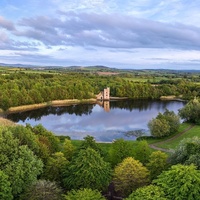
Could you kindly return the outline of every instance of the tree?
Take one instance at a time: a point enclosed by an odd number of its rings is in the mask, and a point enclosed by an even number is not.
[[[147,184],[149,180],[148,179],[149,173],[146,167],[145,167],[137,160],[131,157],[130,157],[123,159],[122,163],[119,164],[115,167],[114,172],[114,177],[113,179],[115,187],[116,190],[122,193],[122,195],[128,195],[134,190],[138,188]]]
[[[44,161],[42,162],[46,163],[49,156],[54,153],[60,151],[60,146],[59,139],[51,132],[47,130],[40,124],[33,127],[32,127],[29,125],[26,126],[26,128],[31,130],[37,137],[39,149],[39,152],[36,154]]]
[[[12,191],[13,195],[16,196],[22,192],[26,187],[32,183],[37,180],[37,176],[41,174],[43,166],[43,164],[41,160],[39,160],[27,146],[19,146],[18,153],[18,154],[14,160],[11,160],[9,164],[5,167],[4,172],[8,175],[10,183],[11,183]]]
[[[3,170],[4,170],[8,163],[9,164],[12,160],[16,159],[18,150],[19,140],[13,137],[12,132],[10,131],[6,128],[1,128],[0,126],[0,169]]]
[[[153,151],[149,158],[149,161],[146,166],[150,172],[150,176],[151,180],[155,179],[163,170],[167,169],[168,165],[167,161],[168,155],[160,151],[155,151],[154,153]]]
[[[71,160],[73,154],[75,150],[75,148],[71,141],[72,140],[66,139],[65,139],[63,144],[62,151],[63,152],[65,157],[67,160]]]
[[[35,126],[32,129],[33,132],[37,135],[47,139],[47,144],[45,145],[48,145],[49,152],[50,154],[53,153],[58,152],[60,150],[59,147],[60,149],[59,144],[59,139],[51,132],[47,130],[40,124]]]
[[[130,194],[128,198],[124,199],[127,200],[145,200],[143,199],[148,200],[168,200],[165,197],[165,195],[161,188],[157,186],[153,185],[148,185],[150,186],[146,186],[139,188],[131,194]]]
[[[129,141],[125,141],[124,139],[119,139],[115,140],[112,144],[109,154],[110,159],[112,166],[118,165],[117,164],[122,162],[126,157],[132,157],[134,155],[133,146]]]
[[[84,137],[84,139],[80,147],[80,149],[84,149],[91,148],[98,152],[98,154],[99,152],[101,156],[104,156],[104,153],[99,145],[100,144],[97,144],[94,138],[94,137],[87,135],[88,136]]]
[[[74,190],[70,190],[72,191],[68,192],[64,199],[67,200],[106,200],[101,194],[98,190],[94,190],[85,188],[84,189]]]
[[[71,162],[70,162],[68,167],[64,170],[64,177],[65,177],[63,181],[65,186],[69,189],[89,188],[94,189],[102,190],[106,188],[108,185],[110,181],[111,175],[111,169],[108,163],[105,162],[98,152],[97,153],[94,149],[89,148],[80,150],[78,154],[72,158]]]
[[[190,200],[199,199],[200,193],[200,171],[196,169],[197,168],[193,165],[186,166],[179,164],[178,165],[174,165],[167,171],[162,172],[158,177],[158,179],[154,180],[153,183],[162,188],[162,189],[165,193],[165,197],[168,199],[183,200]]]
[[[150,130],[152,136],[158,137],[162,137],[166,136],[170,134],[170,128],[169,124],[166,119],[160,119],[154,118],[156,119],[152,119],[148,124],[148,126]]]
[[[160,113],[148,123],[148,126],[152,135],[156,137],[163,137],[174,133],[178,131],[180,125],[180,121],[179,116],[174,113],[173,111],[169,111],[167,108],[163,114]]]
[[[169,158],[170,163],[173,164],[178,164],[178,163],[187,165],[192,163],[196,165],[199,170],[200,168],[200,138],[198,137],[195,137],[191,138],[187,138],[183,139],[172,153]]]
[[[61,152],[57,152],[52,155],[52,156],[48,158],[46,165],[45,165],[43,174],[44,178],[51,181],[55,181],[61,183],[62,181],[62,172],[64,168],[69,163],[67,159],[65,158],[63,153]]]
[[[176,133],[178,130],[180,126],[180,117],[173,112],[175,111],[170,111],[167,109],[165,109],[165,111],[161,117],[162,118],[166,119],[170,127],[170,134]],[[159,118],[159,115],[158,116]]]
[[[27,190],[21,196],[21,200],[56,200],[61,200],[63,199],[62,195],[62,191],[60,187],[59,188],[55,182],[53,182],[45,180],[37,180],[37,181],[27,188]]]
[[[195,98],[195,99],[188,102],[183,108],[179,110],[179,114],[181,118],[188,122],[199,124],[200,124],[200,104],[199,100]]]
[[[22,126],[14,126],[9,128],[13,134],[13,136],[19,140],[20,145],[27,145],[29,148],[30,149],[36,154],[38,154],[39,150],[39,146],[37,134],[36,136],[31,130],[26,127]]]
[[[151,154],[151,150],[147,142],[148,141],[143,140],[141,141],[137,141],[135,145],[136,146],[134,152],[134,157],[135,159],[140,161],[141,163],[146,164],[148,162],[150,154]]]
[[[24,145],[20,146],[20,143],[18,139],[14,138],[13,133],[6,128],[4,129],[0,129],[0,168],[8,177],[8,181],[10,182],[13,196],[17,196],[20,193],[30,184],[34,181],[36,180],[38,175],[41,174],[43,165],[42,161],[35,155],[33,153],[28,147]]]
[[[4,172],[0,170],[0,199],[5,200],[12,200],[13,198],[12,194],[12,190],[10,186],[10,182],[8,181],[8,177]]]

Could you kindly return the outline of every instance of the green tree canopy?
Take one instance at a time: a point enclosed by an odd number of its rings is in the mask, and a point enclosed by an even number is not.
[[[39,144],[37,135],[32,132],[31,129],[28,128],[23,126],[14,126],[9,128],[13,134],[13,136],[19,140],[21,146],[22,145],[27,145],[29,148],[30,149],[36,154],[38,154],[39,150]]]
[[[171,163],[172,164],[178,164],[178,163],[187,165],[192,163],[196,165],[199,170],[200,168],[200,138],[198,137],[194,137],[192,138],[186,138],[182,140],[171,155],[170,154],[169,160]]]
[[[122,162],[124,158],[128,157],[132,157],[134,155],[134,151],[133,146],[129,141],[125,141],[124,139],[118,139],[113,142],[109,152],[109,155],[112,166],[118,165],[117,164]]]
[[[158,119],[160,115],[160,118],[162,118],[166,119],[170,127],[170,134],[176,133],[178,130],[180,126],[180,117],[173,112],[175,111],[170,111],[167,109],[165,109],[165,111],[162,115],[160,114],[158,115]]]
[[[139,188],[131,194],[130,194],[128,198],[124,199],[127,200],[169,200],[165,198],[165,195],[161,188],[157,186],[153,185],[148,185],[150,186],[146,186]]]
[[[134,157],[137,161],[138,160],[145,165],[148,162],[150,154],[151,154],[151,150],[146,140],[142,140],[140,141],[136,141],[134,150]]]
[[[169,111],[167,108],[164,113],[159,113],[156,117],[149,121],[148,126],[152,135],[156,137],[162,137],[167,136],[174,133],[178,131],[180,125],[180,121],[179,116],[174,113],[173,111]]]
[[[33,182],[37,180],[37,176],[41,174],[43,166],[43,164],[41,160],[39,160],[27,146],[19,146],[19,148],[16,156],[14,160],[11,160],[9,164],[5,167],[4,172],[8,175],[10,183],[11,183],[12,191],[13,195],[16,196],[22,192],[25,188]]]
[[[4,172],[0,170],[0,199],[5,200],[11,200],[13,199],[11,186],[9,185],[11,185],[9,181],[8,182],[8,177]]]
[[[37,180],[37,181],[33,183],[33,184],[28,187],[27,187],[26,191],[22,194],[20,199],[23,200],[63,200],[62,191],[62,189],[54,182],[53,182],[46,180]]]
[[[75,148],[71,141],[72,140],[66,139],[65,138],[62,148],[62,152],[63,152],[65,157],[67,160],[71,160],[73,154],[75,150]]]
[[[58,138],[51,132],[47,130],[40,124],[33,127],[28,124],[27,123],[26,128],[32,131],[37,137],[39,148],[39,152],[37,154],[43,161],[45,164],[47,161],[48,157],[52,154],[60,151],[60,142]]]
[[[12,132],[9,130],[5,128],[6,129],[0,129],[0,168],[8,177],[8,181],[10,182],[12,190],[12,195],[16,196],[22,192],[27,186],[37,179],[37,176],[42,173],[43,164],[41,160],[25,145],[20,145],[20,141],[14,137]]]
[[[183,108],[179,110],[179,113],[180,117],[186,121],[198,124],[200,124],[200,104],[199,100],[195,98],[195,99],[188,102]]]
[[[44,169],[43,176],[46,180],[55,181],[59,183],[63,182],[62,181],[62,172],[66,166],[69,162],[65,157],[63,153],[61,152],[57,152],[53,154],[49,157],[46,164],[45,163]]]
[[[147,184],[149,180],[149,178],[148,180],[149,172],[146,167],[145,167],[137,160],[131,157],[127,157],[129,158],[126,158],[120,163],[115,167],[114,171],[114,175],[113,182],[114,180],[115,189],[120,192],[124,195],[126,196],[132,193],[132,191],[136,190],[138,188]]]
[[[152,136],[158,137],[162,137],[166,136],[170,134],[170,128],[169,124],[166,119],[161,119],[153,118],[148,124],[148,126],[150,130]]]
[[[196,169],[197,168],[193,165],[186,166],[179,164],[178,165],[174,165],[167,171],[162,172],[158,177],[158,179],[154,180],[153,183],[162,188],[162,189],[165,193],[165,197],[168,199],[181,200],[190,200],[199,199],[200,195],[200,171]]]
[[[79,149],[78,148],[78,152],[80,149],[84,149],[91,148],[98,152],[101,156],[104,156],[104,153],[99,144],[97,143],[96,142],[93,136],[91,136],[87,135],[87,136],[82,139],[84,139]]]
[[[70,190],[72,191],[68,192],[64,199],[67,200],[106,200],[101,194],[98,190],[94,190],[85,188],[84,189],[74,190]]]
[[[151,180],[155,179],[163,170],[167,169],[168,165],[167,160],[168,156],[167,154],[160,151],[155,151],[154,153],[153,151],[149,158],[149,161],[146,166],[150,172],[150,176]]]
[[[100,154],[93,149],[89,148],[85,149],[80,150],[78,154],[74,156],[69,164],[69,165],[64,171],[64,185],[69,189],[89,188],[94,189],[102,190],[109,185],[109,184],[111,177],[111,169],[109,163],[106,163],[100,155]]]

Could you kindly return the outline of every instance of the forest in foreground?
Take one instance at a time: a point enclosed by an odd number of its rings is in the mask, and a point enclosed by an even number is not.
[[[44,200],[75,200],[79,199],[84,200],[101,200],[112,199],[137,200],[141,199],[152,200],[156,200],[161,199],[165,200],[180,199],[198,199],[200,194],[200,164],[199,160],[200,138],[196,137],[189,138],[182,140],[173,152],[169,153],[158,151],[153,151],[148,145],[147,140],[135,141],[126,141],[122,139],[118,139],[109,145],[104,145],[96,143],[93,137],[89,136],[85,137],[84,140],[76,144],[68,138],[61,136],[57,137],[51,132],[45,129],[41,124],[33,127],[27,124],[26,127],[16,125],[7,127],[0,125],[0,178],[1,182],[0,187],[0,199],[9,200]]]

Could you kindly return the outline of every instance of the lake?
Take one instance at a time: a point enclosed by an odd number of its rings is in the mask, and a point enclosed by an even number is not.
[[[27,122],[33,126],[38,124],[42,124],[46,129],[53,132],[57,135],[61,135],[70,136],[71,139],[83,139],[85,136],[90,135],[94,137],[96,141],[111,142],[115,139],[119,138],[123,138],[126,140],[135,140],[139,136],[146,135],[150,135],[147,124],[151,119],[156,117],[159,112],[163,113],[166,109],[173,111],[177,114],[179,109],[183,107],[186,104],[184,102],[176,101],[166,101],[144,100],[125,100],[121,101],[108,101],[103,103],[95,104],[83,104],[59,107],[48,107],[40,109],[12,114],[7,115],[6,117],[11,120],[20,124],[25,125]]]

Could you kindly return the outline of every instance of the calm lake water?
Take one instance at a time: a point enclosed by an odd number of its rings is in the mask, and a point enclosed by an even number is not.
[[[53,132],[57,135],[62,135],[69,136],[73,139],[83,139],[85,136],[90,135],[94,137],[96,141],[110,142],[118,138],[123,138],[127,140],[135,140],[137,136],[144,135],[149,135],[149,131],[147,125],[151,119],[156,117],[159,112],[163,113],[165,109],[172,110],[176,113],[178,113],[178,110],[184,106],[185,102],[173,101],[160,101],[138,100],[128,100],[124,101],[117,101],[105,102],[104,105],[92,104],[76,105],[61,107],[48,107],[36,110],[11,114],[5,117],[25,126],[26,122],[33,126],[38,124],[42,124],[45,128]]]

